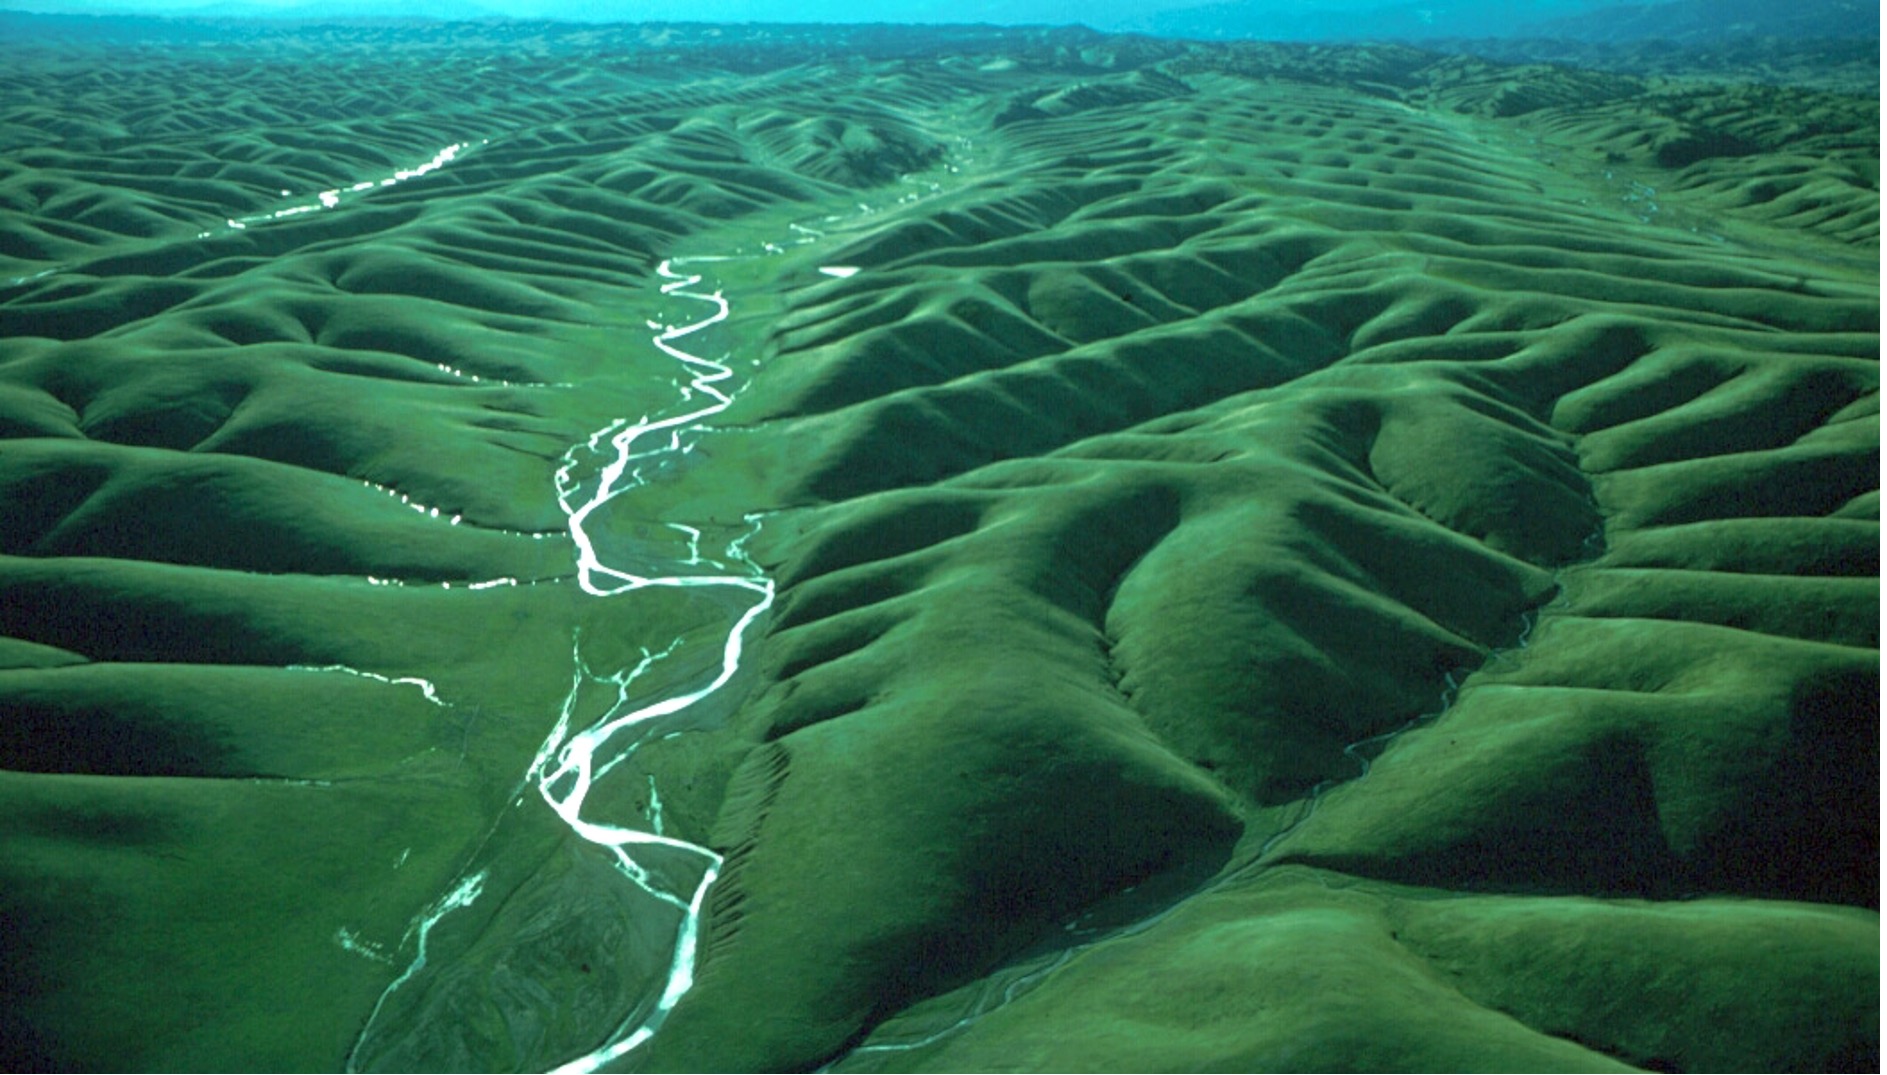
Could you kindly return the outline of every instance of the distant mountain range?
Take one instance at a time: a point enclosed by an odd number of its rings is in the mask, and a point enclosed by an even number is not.
[[[1597,42],[1612,41],[1667,40],[1695,44],[1732,37],[1765,36],[1784,38],[1860,39],[1880,37],[1880,7],[1876,0],[1741,0],[1676,0],[1672,2],[1626,5],[1541,22],[1523,30],[1527,35]]]
[[[1316,41],[1550,38],[1592,43],[1667,40],[1696,45],[1729,38],[1878,39],[1880,12],[1877,0],[1665,0],[1609,5],[1602,0],[1402,0],[1368,7],[1367,0],[1220,0],[1177,9],[1149,11],[1137,0],[1090,0],[1078,9],[1084,23],[1101,31],[1211,40],[1240,39]],[[0,0],[0,11],[77,15],[153,15],[214,19],[249,18],[324,21],[471,20],[500,18],[557,5],[539,0],[216,0],[197,6],[167,0]],[[946,6],[954,22],[1063,24],[1071,8],[1064,0],[963,0]],[[598,0],[581,6],[581,21],[661,21],[675,6],[618,0]],[[725,12],[747,7],[718,0],[697,0],[683,17],[691,21],[746,21],[726,18]],[[907,18],[932,22],[924,13],[942,8],[929,0],[913,0]],[[797,10],[814,13],[826,10],[811,2]],[[797,8],[781,4],[782,15]]]
[[[147,3],[136,0],[102,3],[97,0],[0,0],[0,11],[76,16],[188,19],[345,20],[468,20],[504,17],[504,13],[469,0],[310,0],[282,3],[257,3],[246,0],[214,0],[203,4]]]
[[[1543,4],[1519,4],[1511,0],[1402,0],[1377,6],[1319,4],[1309,0],[1222,0],[1193,7],[1153,12],[1125,20],[1117,29],[1167,36],[1211,40],[1249,38],[1286,41],[1376,39],[1410,40],[1436,37],[1509,36],[1539,20],[1543,8],[1552,13],[1583,14],[1600,5],[1592,0],[1551,0]]]
[[[462,21],[506,17],[505,12],[467,0],[307,0],[303,2],[269,5],[258,12],[259,5],[238,0],[223,0],[204,7],[191,9],[189,13],[193,18],[262,17],[298,20],[359,19]]]
[[[1168,36],[1208,39],[1253,38],[1277,40],[1421,40],[1523,37],[1602,41],[1668,40],[1697,43],[1716,38],[1760,36],[1791,38],[1879,38],[1880,11],[1876,0],[1673,0],[1599,6],[1591,3],[1522,4],[1509,0],[1406,0],[1373,8],[1342,10],[1307,3],[1281,4],[1273,0],[1227,0],[1179,10],[1153,13],[1114,28]],[[1565,12],[1542,18],[1552,6]]]

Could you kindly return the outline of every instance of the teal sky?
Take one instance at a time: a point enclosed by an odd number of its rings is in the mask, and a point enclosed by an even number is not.
[[[1082,24],[1105,30],[1142,29],[1176,16],[1208,21],[1233,12],[1241,23],[1275,13],[1280,22],[1300,24],[1379,10],[1452,21],[1487,20],[1490,31],[1498,23],[1549,18],[1602,7],[1615,0],[833,0],[831,0],[0,0],[0,9],[86,14],[143,13],[279,14],[300,17],[367,14],[480,15],[563,18],[590,21],[863,22],[1042,24]]]

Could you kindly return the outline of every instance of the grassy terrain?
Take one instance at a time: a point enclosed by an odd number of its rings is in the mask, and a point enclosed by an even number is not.
[[[701,301],[659,292],[666,257],[726,294],[733,316],[686,343],[729,364],[742,391],[694,451],[666,458],[592,524],[614,561],[654,572],[740,543],[780,587],[732,683],[619,765],[591,801],[612,823],[700,842],[722,854],[689,990],[655,1038],[619,1064],[647,1070],[1874,1070],[1878,1064],[1878,110],[1870,94],[1484,61],[1399,48],[1181,44],[1062,31],[510,26],[289,28],[212,34],[56,24],[0,51],[0,1048],[9,1069],[547,1069],[601,1046],[662,990],[677,923],[552,814],[525,777],[558,719],[700,683],[740,609],[710,589],[585,594],[558,483],[598,481],[597,429],[690,406],[652,332],[701,316]]]

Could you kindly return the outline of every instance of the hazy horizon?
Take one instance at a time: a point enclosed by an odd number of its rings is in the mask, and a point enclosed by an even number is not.
[[[1514,23],[1574,15],[1612,5],[1616,0],[1515,0],[1497,5],[1484,0],[1418,3],[1407,0],[1015,0],[900,0],[864,7],[850,0],[794,0],[790,3],[749,0],[617,0],[601,3],[566,0],[375,0],[359,3],[305,0],[0,0],[0,10],[29,13],[81,15],[237,15],[295,17],[329,15],[352,17],[379,12],[395,17],[501,17],[585,22],[644,21],[806,23],[1029,24],[1081,24],[1101,30],[1145,29],[1171,17],[1205,19],[1234,14],[1241,18],[1275,16],[1283,24],[1315,23],[1333,15],[1405,9],[1419,18],[1434,14],[1483,16],[1496,9]]]

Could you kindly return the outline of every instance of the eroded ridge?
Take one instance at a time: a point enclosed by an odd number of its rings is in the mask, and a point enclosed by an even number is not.
[[[1490,1032],[1520,1066],[1722,1063],[1701,1029],[1711,1012],[1683,1005],[1620,1019],[1604,990],[1548,1015],[1548,987],[1501,999],[1487,949],[1456,955],[1415,906],[1438,893],[1570,944],[1615,920],[1711,991],[1715,945],[1754,937],[1815,901],[1790,928],[1819,968],[1866,981],[1874,850],[1864,737],[1875,727],[1874,560],[1813,550],[1875,534],[1875,283],[1836,227],[1789,254],[1690,225],[1711,199],[1659,192],[1557,165],[1513,127],[1464,123],[1430,95],[1385,102],[1333,85],[1274,94],[1194,62],[1187,81],[1125,75],[1009,99],[979,144],[1029,181],[989,176],[948,203],[868,230],[834,256],[860,272],[808,291],[778,326],[752,417],[803,463],[782,480],[808,506],[782,516],[765,547],[783,587],[763,660],[768,683],[745,709],[755,788],[723,812],[724,839],[742,853],[700,982],[651,1065],[818,1063],[868,1070],[1159,1064],[1276,1068],[1322,1001],[1237,969],[1306,959],[1305,983],[1351,951],[1375,951],[1372,1018],[1438,1002],[1421,983],[1439,967],[1476,983],[1443,1031],[1400,1029],[1374,1063],[1478,1054]],[[1773,1023],[1751,1053],[1848,1065],[1871,1049],[1865,1004],[1814,1012],[1812,1044]],[[1218,985],[1148,1013],[1149,982],[1188,979],[1193,966]],[[1196,1035],[1220,985],[1249,996],[1223,1037]],[[1711,649],[1719,644],[1782,676],[1760,692]],[[1219,929],[1249,937],[1249,964],[1220,963],[1208,952]],[[845,958],[800,961],[790,938],[824,936]],[[1738,718],[1698,740],[1697,716],[1732,704]],[[1795,972],[1751,957],[1738,967],[1778,984]],[[830,879],[797,870],[808,859],[861,865]],[[1571,966],[1543,958],[1519,976],[1543,984]],[[1108,1018],[1145,1029],[1137,1045],[1104,1031]],[[1615,898],[1674,901],[1635,918]],[[1785,743],[1771,767],[1737,761]]]
[[[92,46],[44,46],[0,80],[0,852],[7,981],[0,1038],[13,1067],[583,1069],[1878,1069],[1878,112],[1872,94],[1741,84],[1699,54],[1658,60],[1684,79],[1383,48],[1185,44],[1066,31],[468,26],[312,29],[245,40],[228,61],[147,47],[106,76]],[[669,300],[700,317],[648,327],[621,302],[667,250],[749,254],[715,268],[738,312],[672,262]]]

